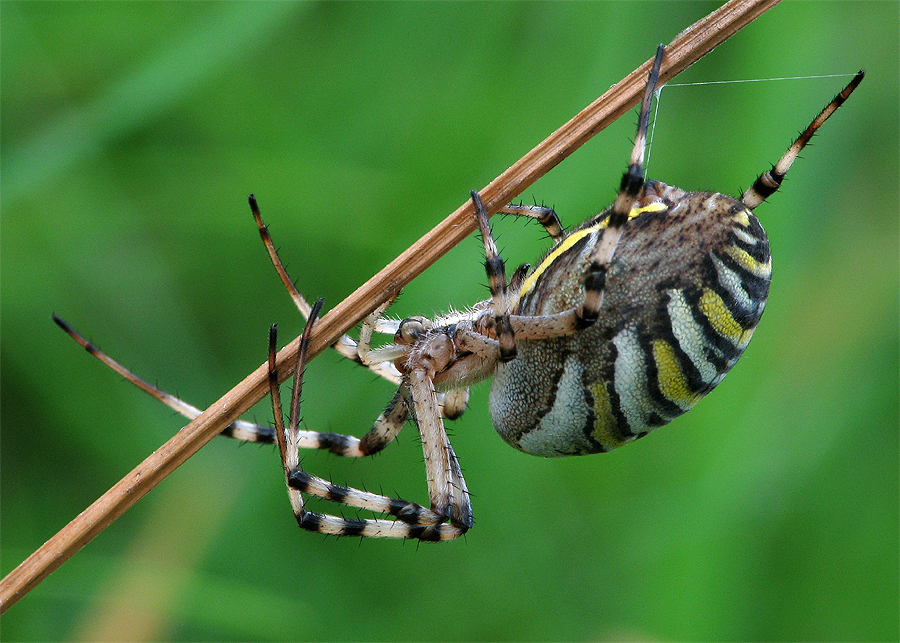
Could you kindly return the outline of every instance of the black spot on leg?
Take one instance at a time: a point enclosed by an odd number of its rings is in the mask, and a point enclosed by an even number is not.
[[[289,473],[287,482],[288,486],[301,492],[306,492],[309,488],[311,477],[312,476],[304,471],[295,469]]]
[[[366,520],[356,520],[342,519],[341,534],[343,536],[363,536],[363,533],[366,526]]]
[[[318,448],[327,450],[337,455],[342,456],[349,452],[354,439],[342,434],[328,432],[328,433],[318,433]]]

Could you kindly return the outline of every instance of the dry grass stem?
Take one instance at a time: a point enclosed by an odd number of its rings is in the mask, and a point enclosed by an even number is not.
[[[7,609],[63,563],[227,426],[265,396],[268,392],[267,367],[263,364],[146,459],[83,512],[44,544],[0,582],[0,614]],[[575,150],[638,103],[650,65],[648,60],[533,149],[479,192],[488,212],[493,212],[516,197]],[[375,308],[411,281],[455,245],[474,231],[477,223],[469,200],[402,254],[333,309],[317,323],[309,348],[310,359],[321,352]],[[667,48],[660,75],[661,84],[671,79],[776,4],[780,0],[732,0],[679,34]],[[278,352],[279,380],[285,380],[299,348],[299,337]],[[655,43],[647,43],[648,52],[654,51]]]

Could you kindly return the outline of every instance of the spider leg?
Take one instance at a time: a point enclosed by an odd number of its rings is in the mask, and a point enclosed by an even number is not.
[[[347,457],[360,457],[376,453],[394,439],[409,418],[406,405],[398,393],[375,422],[370,432],[361,439],[335,433],[298,430],[297,439],[299,448],[328,450],[335,454]],[[139,377],[82,336],[63,319],[53,314],[53,321],[88,352],[126,380],[186,418],[193,420],[202,413],[200,409],[162,390]],[[222,430],[220,435],[248,442],[268,444],[276,441],[276,432],[272,427],[260,425],[242,420],[237,420]]]
[[[642,100],[638,127],[629,167],[623,176],[615,203],[612,207],[601,240],[591,257],[591,268],[585,280],[585,298],[578,310],[578,316],[585,327],[596,321],[603,300],[606,284],[606,275],[632,208],[643,190],[645,181],[643,165],[651,101],[655,90],[664,53],[664,46],[660,45],[655,56]]]
[[[105,353],[78,333],[75,329],[62,319],[53,314],[52,320],[89,353],[126,380],[186,418],[193,420],[201,414],[201,410],[145,381]],[[247,421],[237,420],[222,430],[221,435],[249,442],[272,443],[275,439],[275,433],[271,427],[258,425]]]
[[[451,491],[453,499],[453,506],[454,512],[451,513],[451,523],[464,531],[470,529],[474,523],[474,516],[472,512],[469,494],[459,461],[448,439],[446,444],[450,466],[451,480]]]
[[[503,341],[512,341],[512,356],[515,356],[514,338],[541,339],[571,334],[596,322],[603,301],[606,287],[606,276],[623,231],[636,202],[643,192],[645,182],[643,166],[651,100],[657,84],[664,48],[660,46],[653,61],[641,105],[638,127],[628,170],[624,173],[615,202],[602,224],[577,230],[568,236],[551,254],[564,251],[566,243],[573,243],[588,235],[597,235],[599,239],[590,257],[590,267],[584,282],[584,298],[580,306],[551,315],[537,316],[509,315],[509,302],[518,298],[520,292],[532,286],[540,274],[541,268],[530,275],[526,274],[527,267],[520,267],[509,282],[513,295],[508,296],[502,285],[503,265],[495,256],[496,250],[490,238],[483,207],[473,191],[473,198],[482,234],[485,239],[486,263],[493,299],[495,317],[479,320],[475,330],[484,338],[466,337],[464,341],[486,352],[491,350],[493,336],[500,344],[500,359],[506,361],[511,358],[509,350],[503,348]]]
[[[442,517],[449,517],[451,525],[460,530],[460,535],[469,529],[474,522],[467,488],[456,456],[445,431],[438,406],[431,374],[421,365],[410,371],[410,393],[414,410],[414,419],[419,431],[422,442],[431,507],[432,511]]]
[[[628,170],[624,173],[617,196],[603,227],[575,233],[583,235],[588,233],[600,235],[600,239],[590,257],[590,268],[584,282],[585,296],[580,306],[552,315],[533,317],[510,315],[510,297],[507,292],[503,262],[499,257],[491,235],[485,211],[478,194],[472,191],[472,197],[485,247],[486,266],[493,303],[494,318],[484,320],[485,327],[476,328],[478,332],[485,331],[496,337],[499,344],[499,360],[508,361],[515,357],[515,338],[538,339],[570,334],[594,323],[602,306],[606,285],[606,276],[625,226],[634,206],[644,189],[645,180],[643,167],[650,108],[664,54],[664,48],[661,44],[653,61],[641,105],[638,127]],[[527,278],[521,267],[514,275],[510,283],[520,288],[536,275]],[[544,223],[553,239],[562,239],[561,230],[558,237],[553,223]],[[506,213],[530,216],[526,209],[515,211],[507,207]]]
[[[335,484],[299,469],[299,448],[303,447],[299,428],[299,411],[303,372],[305,365],[309,337],[321,301],[313,306],[301,339],[301,345],[295,369],[288,425],[284,425],[275,359],[278,334],[274,325],[270,331],[269,366],[269,381],[275,419],[277,438],[290,502],[299,526],[304,529],[326,534],[378,537],[417,538],[423,540],[443,540],[457,537],[464,532],[459,527],[444,523],[445,516],[414,503]],[[306,511],[302,496],[303,493],[349,506],[394,516],[395,520],[385,519],[352,519]],[[460,471],[453,455],[454,473]]]
[[[373,436],[368,445],[355,437],[301,430],[299,440],[300,448],[317,449],[326,449],[343,456],[364,456],[375,452],[384,447],[383,437],[374,440],[375,436],[396,435],[407,419],[404,403],[394,401],[376,421],[372,430]],[[202,413],[200,409],[164,391],[144,380],[105,353],[78,333],[73,327],[54,314],[53,321],[89,353],[134,385],[188,419],[193,420]],[[312,308],[293,285],[274,247],[272,240],[262,219],[255,198],[251,195],[249,200],[258,228],[271,260],[283,283],[303,316],[308,318]],[[248,442],[273,443],[276,438],[273,428],[241,420],[237,420],[222,430],[221,435]],[[381,377],[399,386],[401,379],[399,374],[390,362],[372,362],[364,365]],[[343,356],[362,365],[355,341],[345,335],[332,346]],[[373,324],[373,331],[393,333],[390,321],[379,321]]]
[[[507,285],[505,275],[505,265],[497,250],[490,228],[487,214],[479,194],[475,191],[471,191],[471,197],[474,205],[476,217],[485,248],[485,266],[492,298],[494,328],[499,342],[499,352],[498,356],[501,361],[509,361],[516,356],[515,338],[514,332],[509,320],[510,312],[510,303],[507,294]]]
[[[276,250],[267,226],[262,219],[258,205],[254,195],[250,195],[248,199],[257,227],[270,259],[285,288],[303,317],[308,320],[312,308],[296,287],[290,278]],[[396,385],[400,385],[400,376],[390,366],[379,363],[366,363],[362,360],[358,350],[357,342],[345,334],[336,341],[332,346],[342,356],[358,364],[363,365],[381,377]]]
[[[531,218],[537,220],[545,229],[548,234],[554,242],[559,241],[565,234],[561,223],[557,215],[553,209],[545,206],[518,204],[511,203],[498,210],[498,213]]]
[[[380,451],[395,439],[409,418],[407,406],[401,394],[401,389],[398,389],[384,410],[375,421],[371,429],[361,438],[357,440],[351,436],[341,436],[337,434],[328,434],[340,438],[346,438],[359,443],[355,448],[359,453],[339,452],[335,449],[331,449],[334,454],[345,456],[361,456],[372,455]]]
[[[528,271],[531,267],[531,264],[521,264],[514,272],[507,287],[508,291],[517,292],[521,289],[528,275]]]
[[[283,468],[289,498],[294,514],[300,517],[304,512],[304,504],[300,492],[292,489],[288,484],[290,472],[299,465],[298,438],[295,431],[293,416],[290,422],[291,432],[285,430],[276,363],[277,347],[277,325],[273,324],[270,328],[269,343],[268,376],[270,395],[274,411],[275,433]],[[306,348],[302,340],[294,375],[295,382],[302,381],[302,370],[305,366],[306,356]],[[307,328],[313,327],[309,320],[313,318],[311,314],[307,322]],[[308,335],[304,329],[304,336]]]
[[[360,329],[359,341],[356,347],[358,358],[361,364],[370,368],[375,365],[393,361],[406,351],[396,352],[393,346],[389,347],[387,351],[371,348],[372,335],[377,332],[383,334],[396,334],[401,322],[394,320],[384,320],[383,316],[389,306],[393,301],[393,297],[378,307],[364,319]],[[401,380],[398,375],[397,385]]]
[[[342,457],[363,457],[376,454],[396,438],[409,418],[407,406],[398,388],[394,396],[373,424],[370,430],[361,438],[340,433],[297,430],[297,448],[325,450]]]
[[[760,175],[742,197],[742,202],[748,209],[752,210],[778,190],[787,172],[801,151],[819,128],[844,102],[861,82],[865,74],[860,70],[851,81],[816,117],[792,144],[782,158],[775,164],[771,170]]]
[[[404,387],[399,387],[390,401],[369,430],[362,438],[339,433],[302,430],[297,429],[297,448],[327,450],[336,455],[343,457],[362,457],[376,454],[394,440],[409,419],[407,403],[400,392]],[[369,343],[373,332],[382,332],[388,328],[395,328],[399,323],[385,322],[379,318],[391,301],[382,305],[365,319],[360,334],[359,355],[365,365],[373,363],[379,350],[396,351],[400,350],[392,346],[385,349],[370,350]],[[460,401],[458,397],[451,399],[450,413],[458,417],[465,408],[465,400]],[[407,353],[409,348],[404,348],[398,353],[383,358],[393,360],[399,355]]]

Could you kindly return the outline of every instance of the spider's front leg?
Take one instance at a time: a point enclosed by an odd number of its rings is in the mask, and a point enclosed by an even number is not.
[[[290,278],[284,265],[279,256],[267,226],[262,218],[256,197],[251,194],[248,198],[249,204],[260,235],[272,264],[289,295],[304,318],[308,319],[312,308],[296,287]],[[379,363],[371,363],[367,364],[362,360],[358,350],[357,342],[345,334],[340,337],[332,346],[342,356],[358,364],[362,364],[381,377],[397,385],[400,383],[399,377],[394,370]]]
[[[299,464],[299,449],[305,447],[303,435],[311,433],[299,430],[299,413],[303,371],[305,366],[310,333],[321,305],[321,300],[312,307],[302,338],[295,369],[288,424],[284,424],[275,360],[278,333],[273,325],[270,333],[269,366],[269,381],[275,419],[276,433],[290,501],[299,526],[304,529],[326,534],[348,536],[414,538],[431,541],[453,539],[463,534],[468,527],[446,523],[446,513],[427,509],[417,504],[336,484],[301,470]],[[307,511],[302,497],[303,493],[326,500],[395,517],[395,519],[352,519]],[[446,452],[451,479],[461,478],[461,473],[451,449]],[[398,393],[386,413],[393,407],[403,409],[400,427],[407,418],[406,403]],[[463,494],[468,497],[462,482]],[[471,526],[471,513],[467,524]],[[348,436],[337,436],[353,440]]]
[[[457,362],[457,350],[448,328],[441,328],[425,336],[413,346],[408,362],[408,395],[412,398],[407,403],[413,411],[414,420],[419,431],[423,449],[431,508],[439,516],[450,519],[450,525],[460,531],[460,535],[472,527],[473,518],[469,496],[461,469],[444,427],[435,389],[434,381],[437,374],[442,373]]]

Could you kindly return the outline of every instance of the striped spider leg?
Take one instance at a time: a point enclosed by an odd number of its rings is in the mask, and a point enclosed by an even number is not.
[[[193,420],[201,414],[202,410],[179,398],[151,384],[105,353],[79,333],[63,319],[53,314],[52,319],[59,326],[86,351],[129,382],[189,420]],[[298,440],[303,448],[330,450],[340,455],[362,456],[377,451],[381,446],[368,451],[356,438],[312,431],[298,431]],[[243,441],[268,444],[277,442],[276,431],[271,427],[242,420],[236,420],[221,431],[219,435]],[[385,419],[382,423],[377,422],[374,430],[380,428],[382,424],[392,427],[398,424],[402,427],[407,418],[403,404],[393,404],[383,415]],[[380,374],[381,370],[371,369]]]
[[[298,425],[303,373],[305,367],[310,333],[322,303],[321,299],[311,307],[303,333],[295,367],[288,422],[284,423],[276,366],[277,342],[277,326],[270,327],[269,378],[278,446],[281,454],[289,498],[298,523],[301,528],[321,533],[348,536],[417,538],[423,540],[444,540],[461,535],[471,524],[471,518],[461,526],[443,523],[446,518],[417,504],[336,484],[305,472],[299,467],[299,449],[305,447]],[[349,506],[393,516],[397,519],[352,519],[306,511],[302,497],[303,493]],[[428,443],[430,435],[426,432],[422,435],[426,454],[431,453],[432,463],[440,449],[450,444],[437,445]],[[454,460],[451,466],[452,477],[462,476],[451,450],[447,454]],[[436,400],[432,400],[431,412],[438,413]],[[432,464],[427,464],[429,470],[436,467]],[[402,427],[402,421],[396,428]]]
[[[203,412],[189,403],[156,387],[132,372],[81,335],[63,319],[54,314],[51,319],[84,349],[126,380],[191,421]],[[268,253],[276,270],[298,309],[305,318],[309,317],[311,307],[297,290],[287,274],[277,254],[266,227],[261,218],[255,198],[251,195],[249,199],[251,210]],[[242,420],[237,420],[221,431],[220,435],[248,442],[272,443],[276,441],[275,430],[271,427]],[[330,434],[300,431],[301,441],[305,448],[316,448],[331,449],[333,445],[328,442]],[[354,340],[345,334],[331,347],[344,357],[361,365]],[[379,376],[396,385],[400,383],[400,376],[390,363],[373,363],[366,366]],[[391,424],[403,424],[406,419],[404,404],[393,404],[394,413],[403,415],[402,419],[398,417],[388,418]],[[374,328],[379,332],[394,332],[396,324],[388,320]],[[333,447],[343,454],[354,449],[345,442]],[[367,454],[357,450],[356,456]]]
[[[162,390],[136,375],[124,366],[102,351],[96,346],[81,335],[63,319],[54,314],[51,319],[85,350],[123,378],[181,415],[191,420],[195,419],[202,413],[200,409]],[[275,431],[270,427],[264,426],[241,420],[237,420],[221,431],[220,435],[248,442],[271,443],[275,442]]]
[[[254,195],[249,195],[248,201],[261,238],[267,251],[270,260],[285,288],[303,317],[308,320],[311,312],[311,307],[290,278],[276,250],[267,226],[262,219],[258,204]],[[362,364],[357,349],[357,343],[346,334],[341,337],[331,346],[342,356],[358,364]],[[393,384],[399,385],[400,379],[396,370],[388,363],[367,365],[369,369]],[[392,333],[396,330],[386,325],[378,327],[378,331]]]
[[[82,336],[64,320],[54,314],[52,320],[89,353],[98,359],[129,382],[188,419],[193,420],[201,414],[202,410],[162,390],[136,375]],[[261,218],[256,200],[252,194],[249,198],[250,207],[265,247],[278,274],[303,317],[309,318],[311,307],[289,278],[278,256],[266,226]],[[237,420],[221,431],[220,435],[248,442],[271,443],[276,442],[276,433],[272,427],[257,424],[243,420]],[[340,454],[345,455],[354,451],[353,445],[344,439],[338,446],[329,442],[330,434],[300,431],[300,443],[306,448],[337,449]],[[356,342],[345,334],[332,347],[342,356],[356,363],[361,364],[356,347]],[[400,383],[399,373],[388,363],[373,363],[367,367],[381,377],[396,385]],[[388,322],[377,327],[379,331],[393,332]],[[404,405],[394,404],[395,411],[405,413]],[[404,414],[403,419],[392,419],[393,423],[399,422],[401,427],[406,418]],[[366,455],[363,451],[356,449],[354,455]]]

